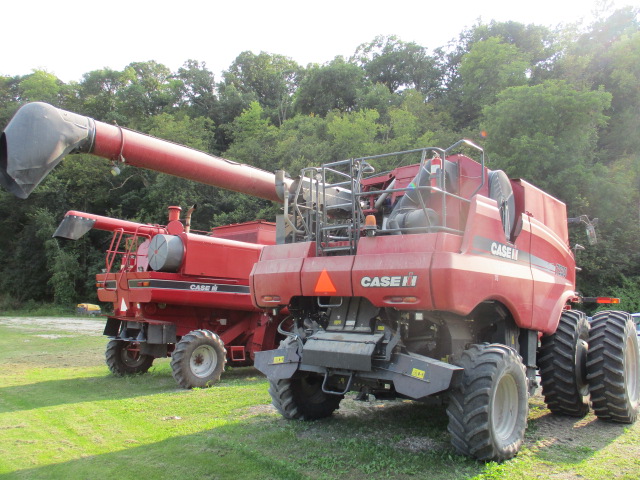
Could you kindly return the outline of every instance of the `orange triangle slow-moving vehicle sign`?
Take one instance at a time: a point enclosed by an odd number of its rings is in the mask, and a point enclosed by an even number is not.
[[[325,268],[321,273],[316,284],[315,289],[315,294],[325,294],[336,293],[336,288]]]

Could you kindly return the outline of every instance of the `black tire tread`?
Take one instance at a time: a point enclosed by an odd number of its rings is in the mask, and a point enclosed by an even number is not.
[[[183,388],[188,389],[197,387],[201,388],[208,387],[219,381],[227,363],[226,351],[224,344],[218,335],[208,330],[202,329],[191,331],[180,339],[171,355],[171,362],[172,374],[177,383]],[[189,367],[190,363],[189,358],[191,348],[194,343],[203,340],[212,345],[218,353],[218,367],[206,381],[202,381],[194,379]]]
[[[143,358],[141,364],[135,367],[130,366],[123,362],[121,357],[122,351],[126,347],[129,342],[113,339],[108,342],[105,353],[105,360],[109,369],[114,375],[121,376],[143,374],[147,372],[152,365],[154,357],[150,355],[146,355],[140,354]]]
[[[590,411],[588,402],[581,393],[581,389],[576,380],[576,348],[581,335],[587,334],[587,341],[589,327],[587,319],[583,312],[570,310],[562,313],[557,329],[554,334],[542,337],[538,360],[538,365],[540,369],[542,392],[547,406],[552,413],[577,417],[583,417]]]
[[[451,390],[447,410],[449,421],[448,428],[452,444],[458,453],[485,461],[502,461],[511,458],[517,454],[523,441],[528,409],[528,392],[525,368],[517,352],[511,348],[501,344],[471,345],[462,355],[458,364],[464,368],[464,376],[460,386]],[[521,392],[524,412],[519,420],[520,425],[516,427],[518,438],[509,445],[502,447],[495,445],[490,429],[490,401],[494,379],[501,364],[506,364],[505,368],[516,365],[514,369],[520,372]]]
[[[592,319],[590,337],[590,345],[587,363],[587,375],[591,397],[591,405],[597,417],[601,419],[621,423],[634,423],[637,419],[639,407],[637,402],[631,402],[627,394],[627,387],[625,383],[624,366],[626,351],[626,341],[630,335],[637,338],[634,323],[626,312],[612,311],[603,311],[596,314]],[[637,340],[633,343],[637,350]]]
[[[306,376],[301,376],[289,379],[283,379],[275,381],[270,381],[269,393],[272,398],[272,404],[284,418],[298,420],[315,420],[328,417],[332,415],[334,411],[338,409],[341,401],[344,397],[343,395],[326,394],[320,389],[316,390],[311,396],[305,396],[301,387],[301,382],[306,381],[305,379],[314,375],[310,374]],[[319,380],[321,381],[321,377],[315,376]]]

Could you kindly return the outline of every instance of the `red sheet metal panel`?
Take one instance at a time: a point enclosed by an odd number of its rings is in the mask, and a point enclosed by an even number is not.
[[[258,297],[252,300],[259,306],[264,307],[283,305],[288,305],[292,297],[302,295],[301,272],[305,258],[315,256],[315,242],[305,242],[303,243],[276,245],[264,247],[260,260],[254,267],[251,273],[251,279],[254,296],[257,292]]]
[[[530,235],[525,227],[514,244],[507,243],[496,202],[485,197],[477,196],[471,202],[467,227],[462,241],[460,254],[440,250],[433,258],[431,277],[436,308],[466,315],[483,301],[494,300],[503,303],[514,315],[514,319],[519,326],[526,328],[531,326],[533,305],[533,293],[531,269],[528,254]]]
[[[353,265],[352,283],[354,296],[361,296],[367,298],[376,306],[391,306],[401,309],[429,309],[433,307],[430,290],[429,273],[432,253],[436,246],[438,234],[415,234],[410,235],[364,238],[360,240],[357,253]]]
[[[248,276],[254,264],[258,259],[263,246],[255,244],[193,234],[184,233],[179,236],[183,241],[185,252],[183,263],[180,271],[185,275],[218,277],[223,278],[241,279],[244,283],[248,285]]]

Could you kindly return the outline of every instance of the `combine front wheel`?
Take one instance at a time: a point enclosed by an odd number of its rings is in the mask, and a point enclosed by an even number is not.
[[[579,417],[583,417],[589,412],[589,406],[585,398],[589,393],[586,368],[589,334],[589,325],[586,317],[583,312],[571,310],[562,313],[557,330],[554,334],[542,337],[538,363],[542,382],[542,392],[544,396],[545,402],[552,413]]]
[[[272,398],[275,407],[286,419],[313,420],[328,417],[337,409],[344,396],[324,393],[322,389],[323,377],[313,373],[306,373],[298,377],[270,382],[269,392]]]
[[[220,338],[214,333],[208,330],[194,330],[181,338],[171,356],[171,366],[173,375],[177,383],[184,388],[208,387],[219,380],[226,363],[226,351]]]
[[[528,412],[528,392],[525,368],[517,352],[511,348],[500,344],[473,345],[462,354],[459,365],[464,368],[463,379],[459,386],[451,391],[447,413],[449,417],[448,429],[452,443],[459,453],[487,461],[501,461],[511,458],[517,454],[523,441]]]
[[[138,342],[129,342],[121,340],[110,340],[107,346],[105,354],[106,363],[112,373],[119,376],[146,373],[149,369],[154,361],[154,357],[149,355],[141,354],[139,348]]]
[[[635,326],[633,321],[628,313],[616,311],[604,311],[594,315],[591,325],[587,363],[588,380],[592,406],[596,415],[601,419],[624,423],[634,423],[638,415],[640,399],[640,357]]]

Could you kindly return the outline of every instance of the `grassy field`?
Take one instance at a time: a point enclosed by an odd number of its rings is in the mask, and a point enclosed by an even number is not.
[[[152,480],[170,478],[217,479],[309,479],[415,478],[444,479],[640,479],[640,423],[632,426],[610,424],[596,420],[592,415],[580,420],[551,416],[539,396],[532,399],[526,446],[516,458],[502,464],[483,464],[455,455],[449,445],[444,408],[402,401],[361,403],[347,397],[334,417],[310,423],[284,421],[271,407],[265,379],[253,367],[228,370],[219,384],[209,389],[185,391],[176,387],[167,360],[157,360],[148,375],[126,378],[111,377],[102,359],[106,340],[99,334],[102,320],[96,320],[95,333],[79,333],[69,325],[50,322],[45,325],[4,322],[0,316],[0,479],[103,479],[108,478]]]

